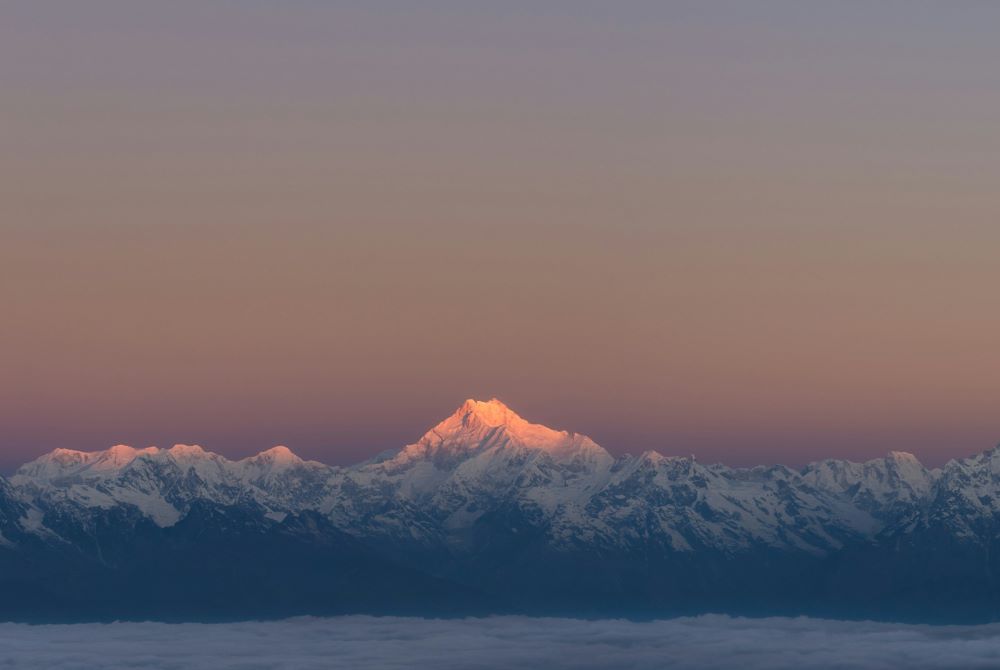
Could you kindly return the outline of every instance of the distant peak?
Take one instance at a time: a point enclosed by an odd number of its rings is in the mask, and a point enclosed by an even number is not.
[[[303,460],[299,457],[287,447],[283,445],[279,445],[263,451],[258,454],[256,458],[263,458],[274,462],[289,463],[296,463]]]
[[[48,457],[54,458],[63,457],[68,457],[85,456],[93,452],[87,452],[64,448],[56,448],[47,454],[43,455],[43,458]]]
[[[126,465],[136,457],[138,451],[129,445],[119,444],[109,448],[105,451],[96,453],[97,460],[106,463],[105,467],[120,467]]]
[[[198,445],[176,444],[167,451],[171,456],[178,457],[200,457],[206,455],[205,449]]]
[[[450,416],[426,433],[418,442],[403,449],[398,458],[405,462],[415,457],[441,453],[460,454],[476,453],[493,448],[525,448],[543,451],[562,457],[586,454],[599,458],[612,458],[604,450],[585,436],[553,429],[527,421],[498,399],[492,398],[486,401],[468,399]]]

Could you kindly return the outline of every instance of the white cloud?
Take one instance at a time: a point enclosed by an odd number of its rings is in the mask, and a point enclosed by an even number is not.
[[[742,619],[715,615],[640,623],[617,620],[593,621],[515,617],[451,620],[384,617],[297,618],[283,621],[210,624],[122,623],[37,626],[0,623],[0,667],[76,670],[153,668],[159,670],[244,670],[346,668],[358,669],[431,668],[438,670],[567,668],[633,670],[659,669],[694,670],[723,669],[760,670],[852,668],[870,670],[906,667],[914,670],[1000,668],[1000,625],[942,627],[800,619]]]

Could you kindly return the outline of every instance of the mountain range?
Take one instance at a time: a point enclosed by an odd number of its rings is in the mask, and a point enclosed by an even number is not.
[[[463,615],[507,612],[642,617],[713,611],[755,615],[791,614],[926,621],[986,621],[1000,616],[1000,447],[929,470],[909,453],[897,452],[863,463],[827,459],[796,469],[778,465],[736,468],[653,452],[615,457],[587,437],[530,423],[496,399],[485,402],[469,400],[414,444],[345,468],[301,459],[283,446],[235,462],[196,446],[136,449],[120,445],[98,453],[56,449],[0,479],[0,618],[37,621],[135,618],[216,619],[344,613]]]

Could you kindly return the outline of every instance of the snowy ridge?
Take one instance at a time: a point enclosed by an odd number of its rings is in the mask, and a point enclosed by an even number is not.
[[[874,515],[883,518],[909,505],[915,504],[928,496],[939,472],[926,470],[913,455],[905,452],[891,451],[886,457],[861,463],[828,459],[807,465],[802,471],[803,479],[819,489],[838,495],[847,495],[854,504]]]
[[[541,530],[553,548],[600,547],[604,552],[652,548],[665,552],[717,551],[730,554],[766,547],[815,555],[830,553],[852,541],[873,539],[889,529],[948,522],[948,515],[962,515],[956,532],[973,532],[974,518],[1000,516],[1000,452],[994,450],[929,471],[913,455],[897,451],[865,463],[826,459],[799,470],[783,467],[731,468],[653,452],[616,458],[585,436],[530,423],[495,398],[486,402],[470,400],[415,442],[392,455],[350,467],[334,467],[301,459],[282,445],[241,460],[230,460],[194,445],[140,449],[119,445],[98,453],[57,449],[21,467],[8,483],[0,479],[0,531],[9,541],[17,532],[49,537],[60,533],[50,519],[85,518],[94,510],[132,510],[163,528],[178,523],[197,501],[240,508],[272,523],[306,511],[322,514],[340,529],[358,537],[442,546],[461,552],[472,542],[470,530],[501,514]]]
[[[122,505],[131,505],[162,527],[177,523],[192,501],[204,500],[223,505],[234,505],[252,501],[268,512],[278,513],[306,508],[303,496],[313,496],[317,481],[324,482],[335,469],[313,461],[304,461],[282,446],[272,448],[252,457],[233,461],[195,445],[176,445],[168,449],[152,447],[140,449],[119,445],[104,451],[88,452],[57,449],[21,467],[10,480],[24,502],[38,508],[75,506],[107,509]]]

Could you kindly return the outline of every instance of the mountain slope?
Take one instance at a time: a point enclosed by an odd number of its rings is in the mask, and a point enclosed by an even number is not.
[[[0,547],[11,546],[22,531],[18,520],[25,514],[25,507],[15,499],[15,493],[5,478],[0,477]]]

